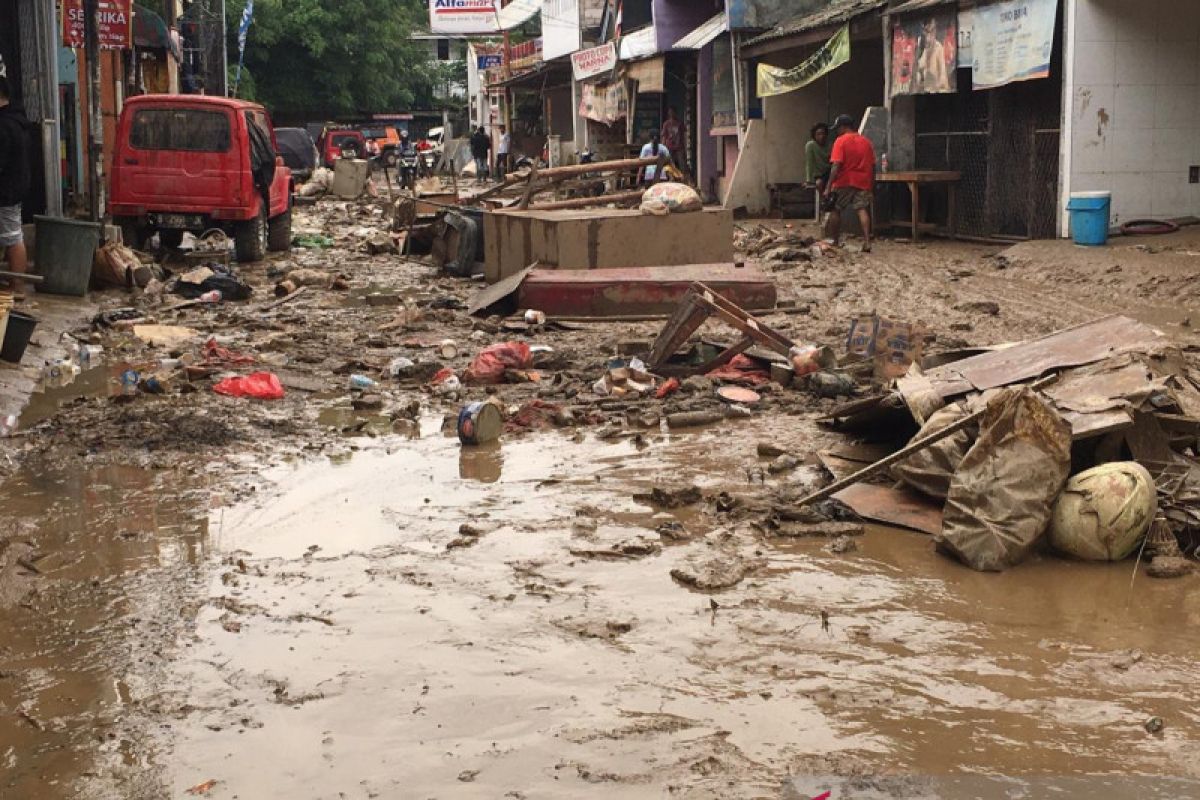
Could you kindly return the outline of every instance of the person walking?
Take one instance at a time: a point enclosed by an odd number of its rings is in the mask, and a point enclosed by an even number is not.
[[[23,240],[22,217],[22,203],[31,186],[31,138],[34,128],[21,109],[13,103],[7,77],[0,75],[0,248],[5,251],[8,271],[24,274],[28,269],[27,251]],[[26,289],[26,283],[18,278],[10,282],[15,298],[23,299]]]
[[[486,180],[488,173],[489,154],[491,147],[491,141],[483,126],[479,126],[469,139],[471,152],[476,168],[476,182],[482,182]]]
[[[510,167],[509,161],[511,150],[511,135],[507,130],[506,126],[502,125],[499,127],[500,137],[497,152],[497,178],[503,182]]]
[[[875,182],[875,152],[871,142],[855,130],[853,119],[847,114],[838,117],[834,124],[835,141],[831,153],[831,172],[824,195],[830,208],[826,231],[827,238],[835,245],[839,244],[841,231],[841,216],[844,212],[852,210],[858,214],[864,238],[863,252],[870,253],[872,244],[872,229],[871,208]]]

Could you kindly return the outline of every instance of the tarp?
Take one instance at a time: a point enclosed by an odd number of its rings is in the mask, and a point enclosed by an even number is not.
[[[626,60],[651,56],[658,52],[656,32],[654,26],[649,26],[619,38],[619,59]]]
[[[681,50],[700,50],[722,34],[728,32],[728,17],[725,12],[721,12],[695,29],[675,43],[674,49]]]
[[[610,84],[582,84],[581,89],[580,116],[610,125],[628,115],[629,98],[624,79]]]
[[[1049,77],[1058,0],[1006,0],[995,4],[977,7],[975,12],[973,39],[973,88],[977,90],[999,87],[1013,82]]]
[[[523,24],[540,12],[542,4],[541,0],[514,0],[511,3],[498,12],[499,28],[503,30],[509,30]]]
[[[850,26],[846,24],[811,56],[799,65],[790,69],[783,69],[763,64],[758,64],[757,79],[758,86],[757,95],[761,97],[780,95],[806,86],[850,60]]]

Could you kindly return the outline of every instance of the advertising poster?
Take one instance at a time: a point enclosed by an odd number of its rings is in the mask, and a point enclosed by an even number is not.
[[[995,88],[1014,82],[1048,77],[1053,46],[1057,0],[1007,0],[996,4],[976,7],[973,37],[973,89]]]
[[[892,96],[949,93],[957,92],[958,32],[957,10],[951,6],[931,10],[925,13],[905,14],[893,18],[892,37]]]
[[[96,14],[101,49],[130,49],[132,45],[132,27],[133,21],[132,0],[99,0]],[[64,0],[63,9],[63,46],[71,48],[84,48],[85,42],[83,0]]]
[[[459,34],[479,34],[494,33],[498,32],[497,4],[496,0],[429,0],[430,30],[434,33]]]
[[[580,116],[611,126],[616,121],[625,118],[628,113],[629,97],[624,79],[610,84],[584,84],[581,88],[581,101],[579,111]]]

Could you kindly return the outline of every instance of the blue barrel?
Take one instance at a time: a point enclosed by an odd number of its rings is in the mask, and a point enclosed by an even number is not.
[[[1067,208],[1070,213],[1070,225],[1073,239],[1076,244],[1087,246],[1098,246],[1106,244],[1110,222],[1111,193],[1106,191],[1072,193]]]

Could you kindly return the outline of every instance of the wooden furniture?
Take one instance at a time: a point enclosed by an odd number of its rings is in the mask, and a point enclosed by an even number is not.
[[[920,231],[938,232],[953,236],[955,229],[956,195],[957,184],[961,178],[961,173],[956,171],[930,171],[915,170],[909,171],[879,173],[875,176],[877,184],[899,183],[907,185],[911,196],[911,220],[893,220],[889,222],[880,222],[879,226],[906,227],[911,229],[913,241],[919,240]],[[925,223],[921,221],[920,195],[922,186],[934,185],[945,185],[948,195],[948,211],[946,225],[943,227],[933,223]]]

